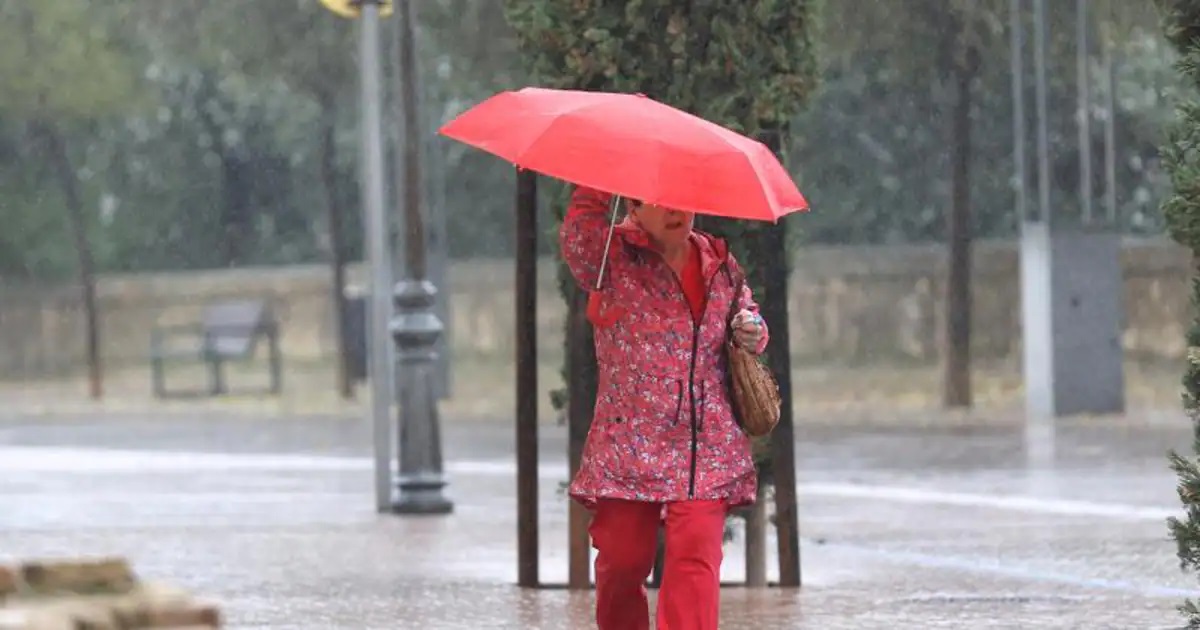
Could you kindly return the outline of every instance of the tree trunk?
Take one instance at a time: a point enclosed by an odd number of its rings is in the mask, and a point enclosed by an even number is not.
[[[100,399],[103,395],[103,373],[100,352],[99,314],[96,296],[94,258],[88,235],[87,222],[78,185],[78,180],[70,160],[65,141],[53,123],[44,123],[37,126],[64,194],[66,207],[78,257],[78,270],[85,316],[85,334],[86,354],[89,376],[89,394],[92,399]]]
[[[249,164],[242,154],[242,150],[223,147],[217,150],[221,160],[223,200],[221,217],[222,231],[222,264],[228,267],[236,267],[245,263],[246,252],[250,249],[247,245],[254,232],[250,215]]]
[[[337,191],[335,124],[336,116],[332,98],[324,96],[320,99],[322,127],[320,177],[325,194],[330,236],[330,262],[332,275],[335,328],[337,377],[341,397],[348,400],[354,398],[354,386],[349,367],[347,328],[347,314],[345,290],[346,285],[345,276],[346,253],[343,232],[343,211]]]
[[[965,48],[954,65],[955,91],[952,142],[952,197],[947,218],[948,267],[943,338],[943,405],[949,408],[972,406],[970,351],[971,335],[971,271],[972,219],[970,189],[972,83],[978,70],[978,52],[972,47],[962,44]]]
[[[208,108],[199,108],[197,122],[209,136],[212,150],[220,161],[221,199],[219,214],[220,243],[216,255],[223,267],[235,267],[243,263],[248,240],[253,237],[253,223],[251,214],[249,161],[243,148],[228,145],[224,139],[226,128]],[[215,81],[214,77],[206,76],[201,83],[202,97],[218,100],[222,97],[213,86]]]
[[[760,483],[757,489],[757,496],[756,503],[747,510],[745,522],[745,579],[747,587],[764,587],[768,586],[767,571],[767,526],[766,483]]]

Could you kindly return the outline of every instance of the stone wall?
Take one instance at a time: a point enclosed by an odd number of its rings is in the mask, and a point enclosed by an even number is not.
[[[938,246],[902,246],[894,247],[809,247],[797,255],[790,291],[793,354],[800,362],[935,361],[944,273],[944,254]],[[271,299],[283,323],[284,355],[299,360],[327,360],[334,351],[329,272],[322,265],[104,276],[99,283],[105,361],[111,365],[139,363],[147,357],[150,328],[156,324],[194,321],[204,303],[225,298],[259,296]],[[82,319],[78,292],[73,286],[31,286],[0,282],[0,378],[34,377],[70,370],[82,362]],[[1174,358],[1183,355],[1183,332],[1189,315],[1188,289],[1189,261],[1185,251],[1163,240],[1129,240],[1123,254],[1126,318],[1124,348],[1135,358]],[[455,262],[449,272],[452,348],[458,357],[512,357],[513,273],[511,260],[472,260]],[[1018,361],[1021,352],[1018,258],[1012,242],[979,243],[975,253],[974,313],[975,353],[979,358]],[[561,344],[563,308],[557,294],[554,262],[548,260],[541,262],[539,281],[539,326],[542,352],[554,354]],[[357,267],[349,274],[354,283],[362,277]]]

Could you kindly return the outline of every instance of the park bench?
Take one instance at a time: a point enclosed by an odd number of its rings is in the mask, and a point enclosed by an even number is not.
[[[249,360],[255,356],[259,340],[264,338],[267,342],[270,377],[269,393],[279,394],[281,390],[281,356],[279,340],[279,327],[266,300],[231,300],[205,306],[198,323],[172,326],[155,326],[151,332],[151,362],[154,393],[158,397],[204,394],[215,396],[229,393],[223,366],[228,362]],[[208,366],[209,388],[204,392],[168,391],[166,385],[166,363],[183,361],[202,362]],[[185,339],[187,343],[179,344],[178,339]]]

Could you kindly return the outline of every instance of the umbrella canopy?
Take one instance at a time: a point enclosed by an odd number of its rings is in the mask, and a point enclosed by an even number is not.
[[[774,221],[786,214],[807,209],[807,203],[776,156],[764,144],[716,124],[641,95],[537,88],[499,93],[444,125],[439,133],[498,156],[522,168],[577,184],[666,207],[731,218]]]

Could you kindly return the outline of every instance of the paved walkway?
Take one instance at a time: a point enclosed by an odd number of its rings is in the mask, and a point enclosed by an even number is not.
[[[448,517],[401,518],[373,513],[367,426],[360,419],[104,414],[0,416],[0,559],[123,553],[148,578],[166,580],[217,598],[227,611],[230,628],[589,629],[591,594],[515,588],[515,532],[511,429],[500,423],[448,423],[446,448],[456,512]],[[1183,418],[1071,421],[1040,431],[1009,425],[944,428],[810,428],[799,431],[804,587],[801,591],[726,589],[722,628],[894,629],[977,628],[1166,628],[1180,625],[1173,608],[1186,596],[1199,594],[1194,578],[1180,574],[1163,520],[1178,510],[1164,456],[1167,448],[1188,448],[1190,433]],[[543,575],[548,581],[565,579],[565,504],[557,489],[565,474],[562,428],[545,428],[541,494]],[[741,578],[740,538],[727,546],[726,580]]]

